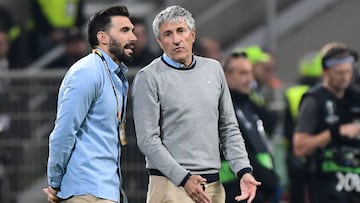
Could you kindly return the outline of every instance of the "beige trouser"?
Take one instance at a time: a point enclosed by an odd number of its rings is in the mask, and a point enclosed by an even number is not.
[[[175,185],[165,177],[161,176],[149,175],[149,183],[147,195],[147,203],[195,203],[186,193],[183,187],[179,187]],[[225,203],[225,192],[223,187],[219,181],[207,184],[205,191],[209,196],[212,203]]]
[[[117,203],[113,201],[100,198],[98,198],[92,195],[76,195],[78,196],[74,196],[66,200],[62,201],[62,203]]]

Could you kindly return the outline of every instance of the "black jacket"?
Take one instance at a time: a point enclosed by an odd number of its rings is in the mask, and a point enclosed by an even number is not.
[[[258,106],[251,102],[248,95],[238,93],[230,90],[233,102],[235,113],[238,121],[239,127],[244,139],[250,162],[253,168],[253,174],[255,178],[262,183],[258,189],[256,198],[257,202],[272,200],[276,199],[275,195],[279,185],[279,179],[273,168],[266,167],[259,159],[258,154],[268,154],[271,158],[272,163],[272,157],[267,145],[267,139],[265,133],[266,129],[264,129],[261,118],[258,116],[258,112],[262,111],[261,107]]]

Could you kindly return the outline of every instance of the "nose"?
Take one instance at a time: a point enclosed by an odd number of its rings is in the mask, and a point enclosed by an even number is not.
[[[137,39],[136,35],[132,32],[132,34],[130,40],[133,41],[137,41]]]
[[[173,43],[177,45],[180,43],[181,39],[180,35],[179,35],[175,33],[173,36]]]

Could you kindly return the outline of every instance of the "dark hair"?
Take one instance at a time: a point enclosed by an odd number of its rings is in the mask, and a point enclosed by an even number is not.
[[[111,17],[116,16],[122,16],[129,17],[129,13],[127,7],[125,6],[115,6],[96,12],[90,19],[88,23],[88,40],[90,44],[90,46],[94,48],[94,47],[98,45],[99,43],[97,39],[97,33],[100,31],[104,31],[108,30],[111,25]]]
[[[225,71],[231,71],[229,65],[230,61],[234,59],[241,58],[247,59],[247,54],[243,51],[237,52],[239,51],[235,51],[231,53],[230,54],[226,59],[223,65],[224,72]]]

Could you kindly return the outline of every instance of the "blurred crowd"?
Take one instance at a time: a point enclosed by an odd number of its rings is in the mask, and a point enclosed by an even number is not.
[[[11,12],[6,8],[0,6],[0,63],[1,71],[9,69],[19,69],[30,65],[44,56],[53,49],[60,45],[64,47],[63,53],[47,63],[41,68],[68,68],[77,60],[89,53],[90,49],[85,35],[86,19],[84,8],[84,0],[64,1],[45,1],[31,0],[31,18],[26,20],[21,26],[16,23]],[[153,50],[149,48],[149,41],[154,39],[148,39],[148,25],[143,17],[133,17],[132,21],[135,26],[135,32],[138,38],[134,52],[134,59],[129,67],[138,67],[143,66],[161,54],[159,49]]]
[[[307,171],[304,167],[304,156],[299,156],[294,153],[294,142],[293,137],[302,96],[312,87],[322,82],[323,76],[323,69],[321,47],[317,50],[310,50],[298,59],[298,81],[292,86],[283,83],[276,75],[277,61],[276,53],[265,50],[260,45],[254,45],[246,47],[240,47],[232,51],[229,55],[225,55],[220,42],[216,39],[207,36],[196,40],[194,48],[194,54],[215,59],[221,62],[225,68],[231,64],[233,59],[239,56],[245,56],[249,64],[241,62],[240,67],[251,66],[251,77],[246,79],[245,83],[249,85],[249,91],[244,93],[254,107],[256,114],[262,120],[264,135],[262,141],[270,158],[271,166],[267,165],[265,169],[270,170],[274,178],[270,179],[273,190],[270,190],[271,196],[266,202],[278,202],[285,200],[293,203],[300,202],[309,202],[306,178]],[[27,21],[25,27],[21,27],[15,23],[12,14],[5,7],[0,7],[0,73],[13,69],[18,69],[28,66],[54,48],[59,45],[64,45],[64,53],[48,64],[44,68],[68,68],[76,61],[91,51],[83,30],[86,23],[84,13],[84,0],[69,1],[61,1],[31,0],[32,18]],[[145,19],[136,17],[130,19],[134,25],[134,32],[138,39],[134,51],[134,59],[128,67],[142,67],[161,55],[161,51],[151,49],[149,45],[149,33],[151,32]],[[350,86],[359,95],[359,79],[356,68]],[[7,81],[0,81],[0,93],[2,90]],[[253,165],[260,160],[253,158]],[[260,153],[253,149],[249,153]],[[278,158],[280,153],[284,154],[283,158]],[[243,77],[239,71],[239,81]],[[354,65],[358,58],[354,57]],[[264,180],[256,178],[265,184]],[[263,167],[260,162],[259,168]],[[68,12],[63,12],[64,8]]]
[[[53,48],[61,44],[65,46],[65,50],[62,56],[60,56],[54,61],[46,67],[52,67],[56,66],[61,67],[69,66],[77,59],[87,53],[88,49],[88,45],[83,35],[82,28],[85,22],[83,11],[84,3],[82,0],[76,1],[56,1],[52,2],[31,0],[31,12],[32,16],[20,25],[15,22],[13,14],[4,7],[0,8],[0,20],[1,52],[0,56],[2,61],[6,61],[6,66],[4,62],[1,66],[11,69],[17,69],[26,67],[43,56]]]

